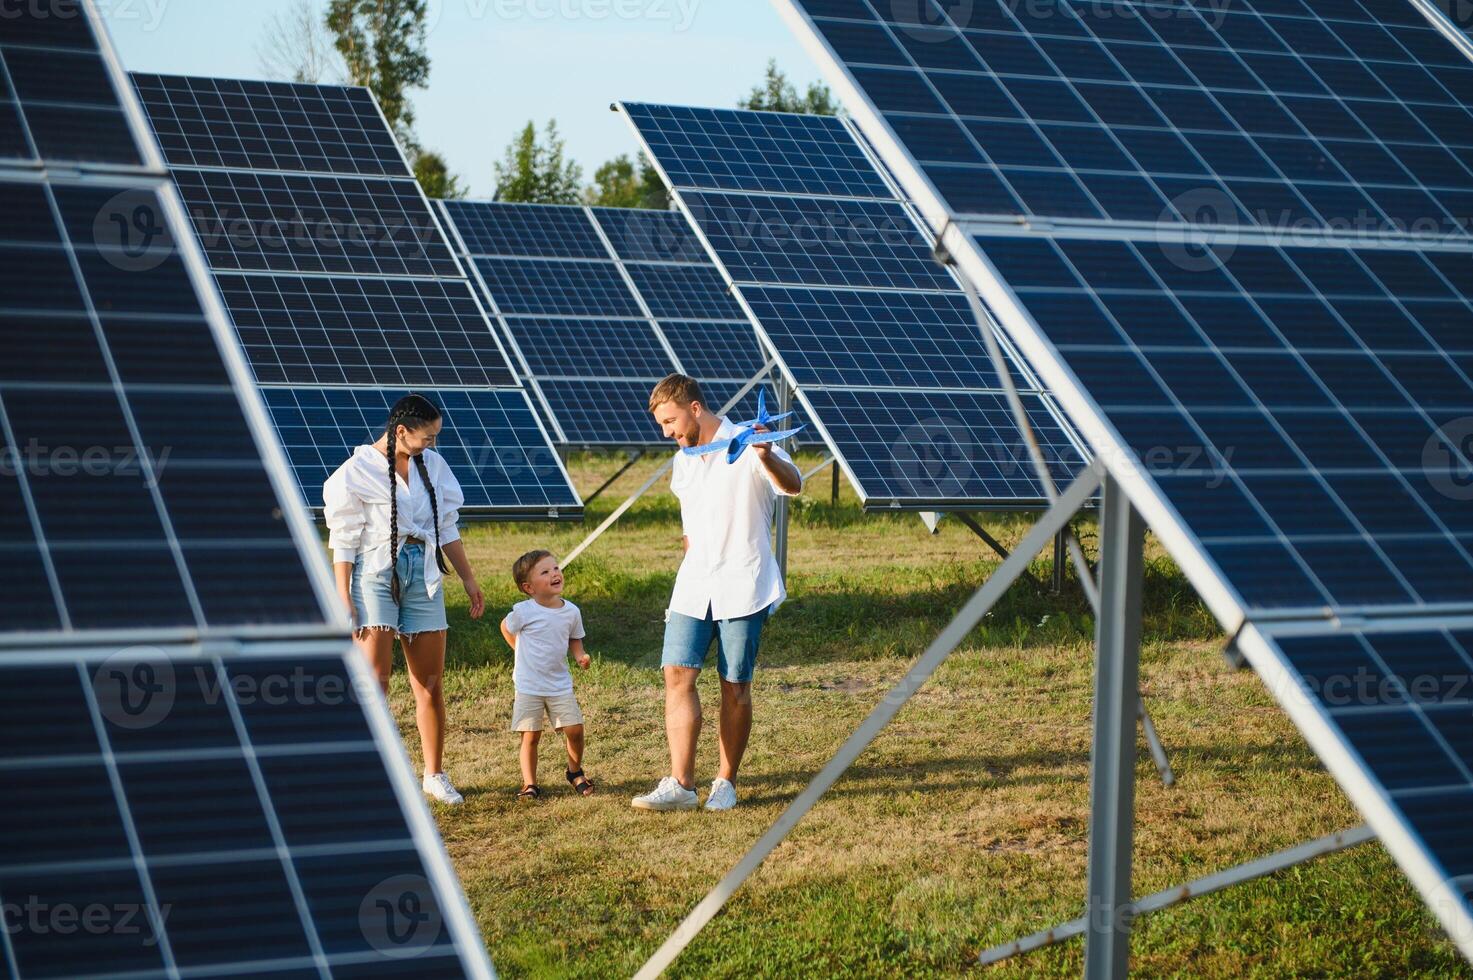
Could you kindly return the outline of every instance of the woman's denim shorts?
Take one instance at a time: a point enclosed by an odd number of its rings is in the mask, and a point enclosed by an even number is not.
[[[373,573],[363,573],[361,558],[354,566],[351,584],[351,594],[359,629],[390,629],[409,639],[420,633],[445,630],[447,626],[443,587],[434,597],[427,596],[424,575],[425,551],[423,544],[406,544],[399,552],[397,565],[400,581],[400,601],[396,604],[391,593],[391,568]]]

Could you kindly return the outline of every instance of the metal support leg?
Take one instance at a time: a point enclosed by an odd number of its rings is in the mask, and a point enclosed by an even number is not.
[[[1066,576],[1066,564],[1068,560],[1066,536],[1063,532],[1055,536],[1053,553],[1051,587],[1051,592],[1055,595],[1061,594],[1063,590]]]
[[[639,461],[646,454],[642,448],[632,452],[626,463],[622,466],[590,495],[584,499],[585,506],[596,499]]]
[[[1138,668],[1141,610],[1144,523],[1117,482],[1105,478],[1101,514],[1100,607],[1097,625],[1094,731],[1091,765],[1091,799],[1085,968],[1085,980],[1118,980],[1128,974],[1129,930],[1134,911],[1131,890],[1136,720],[1139,707]]]
[[[831,506],[837,507],[839,501],[840,485],[840,467],[837,459],[835,459],[832,471],[831,498]]]
[[[954,512],[953,516],[967,527],[1004,560],[1010,558],[1010,552],[999,542],[978,522],[970,515],[962,512]],[[1029,581],[1032,585],[1041,589],[1041,584],[1031,573],[1025,571],[1021,577]]]

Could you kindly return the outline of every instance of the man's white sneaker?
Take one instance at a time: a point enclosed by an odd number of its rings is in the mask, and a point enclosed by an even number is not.
[[[704,807],[707,811],[724,811],[732,809],[737,802],[734,786],[731,781],[718,777],[713,782]]]
[[[433,799],[446,804],[455,805],[463,803],[463,797],[455,788],[445,773],[441,772],[432,774],[426,774],[423,779],[422,786],[424,793]]]
[[[685,789],[673,776],[665,776],[651,793],[633,798],[631,805],[635,808],[654,811],[692,810],[696,808],[698,801],[696,792],[692,789]]]

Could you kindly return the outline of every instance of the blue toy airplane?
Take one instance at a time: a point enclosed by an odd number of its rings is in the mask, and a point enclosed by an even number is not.
[[[770,430],[773,424],[796,413],[790,412],[777,415],[769,415],[766,408],[764,391],[759,388],[757,418],[736,424],[739,430],[735,436],[700,446],[683,448],[682,452],[689,456],[704,456],[726,450],[728,463],[734,463],[742,454],[747,446],[758,443],[773,443],[791,437],[807,426],[801,425],[789,430],[758,432],[754,428],[759,425]]]

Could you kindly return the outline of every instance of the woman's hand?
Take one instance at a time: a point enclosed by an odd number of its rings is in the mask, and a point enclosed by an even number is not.
[[[339,597],[345,608],[351,625],[356,628],[356,610],[350,593],[346,590],[339,590]]]
[[[485,607],[484,596],[476,579],[473,576],[461,579],[470,604],[470,615],[472,619],[479,619],[483,615]]]

